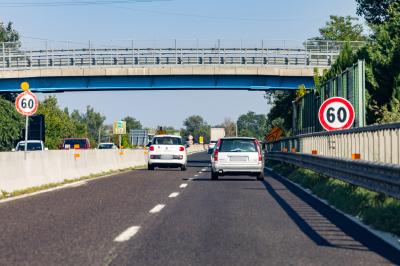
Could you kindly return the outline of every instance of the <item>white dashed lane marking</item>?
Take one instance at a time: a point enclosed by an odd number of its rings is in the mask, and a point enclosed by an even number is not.
[[[200,175],[194,175],[194,177],[198,177]]]
[[[165,206],[164,204],[159,204],[154,207],[154,208],[149,211],[149,213],[156,213],[161,211]]]
[[[182,184],[178,187],[183,188],[187,187],[187,183],[184,183]]]
[[[116,242],[123,242],[127,241],[131,238],[139,231],[140,227],[141,226],[133,226],[131,227],[130,227],[124,231],[113,240]]]
[[[170,198],[174,198],[178,196],[179,194],[179,192],[175,192],[171,193],[168,197]]]

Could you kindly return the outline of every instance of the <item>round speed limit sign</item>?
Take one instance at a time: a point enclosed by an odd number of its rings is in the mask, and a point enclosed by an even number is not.
[[[19,94],[16,99],[15,104],[17,111],[23,115],[28,116],[35,114],[38,108],[38,101],[36,95],[29,91],[25,91],[25,92]]]
[[[347,100],[343,98],[339,97],[333,97],[326,100],[321,106],[319,110],[319,120],[324,129],[328,131],[340,130],[345,129],[349,129],[352,125],[354,121],[355,117],[355,112],[353,107],[351,103]]]

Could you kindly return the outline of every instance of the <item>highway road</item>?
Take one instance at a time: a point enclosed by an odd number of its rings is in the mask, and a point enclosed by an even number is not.
[[[224,177],[217,181],[210,181],[208,154],[200,153],[189,156],[189,169],[185,172],[172,169],[159,169],[155,171],[137,170],[80,183],[66,188],[12,201],[0,203],[0,265],[289,265],[367,265],[400,264],[400,253],[348,219],[321,203],[283,179],[267,176],[264,182],[245,176]]]

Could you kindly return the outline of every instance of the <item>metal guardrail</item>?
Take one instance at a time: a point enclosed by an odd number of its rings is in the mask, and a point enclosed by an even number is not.
[[[391,124],[376,125],[345,130],[328,132],[323,132],[301,135],[284,139],[266,144],[268,152],[292,151],[301,153],[327,156],[331,158],[354,159],[360,159],[365,161],[376,162],[391,164],[400,164],[400,123],[395,123]]]
[[[26,43],[0,43],[0,71],[45,68],[75,67],[110,66],[125,67],[149,65],[208,65],[212,64],[243,65],[271,65],[285,67],[289,66],[318,67],[328,67],[336,60],[344,43],[328,41],[306,41],[302,47],[292,48],[285,48],[286,44],[269,48],[264,41],[258,42],[254,45],[246,45],[235,43],[225,43],[220,40],[212,44],[202,44],[197,41],[193,43],[186,43],[180,46],[178,41],[174,40],[172,44],[161,47],[156,43],[151,46],[138,45],[138,41],[131,41],[130,45],[125,42],[121,45],[95,45],[90,40],[87,44],[66,42],[56,45],[52,42],[44,41],[39,46]],[[354,41],[353,46],[358,47],[365,43]]]
[[[381,193],[400,199],[400,165],[375,163],[366,161],[357,161],[320,156],[316,156],[304,154],[281,152],[267,152],[267,159],[283,162],[310,169],[328,176],[336,178],[344,181],[376,192]]]

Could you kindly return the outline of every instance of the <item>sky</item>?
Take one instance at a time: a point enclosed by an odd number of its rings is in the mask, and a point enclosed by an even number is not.
[[[356,0],[282,0],[278,1],[262,0],[135,0],[0,0],[0,19],[4,22],[12,21],[16,30],[22,35],[22,41],[31,45],[43,45],[44,40],[85,42],[91,41],[96,44],[109,43],[128,43],[128,40],[146,40],[146,43],[167,43],[174,39],[192,43],[196,39],[212,42],[218,39],[228,42],[255,42],[261,40],[278,47],[284,45],[300,45],[304,40],[318,35],[318,31],[328,20],[330,15],[356,16]],[[87,105],[93,106],[95,110],[106,116],[106,124],[127,116],[132,116],[139,120],[145,127],[167,126],[182,127],[182,123],[189,115],[200,115],[211,125],[219,125],[226,117],[235,120],[242,114],[252,111],[258,113],[267,114],[270,108],[264,98],[264,92],[232,91],[126,91],[122,92],[77,92],[54,94],[58,99],[60,106],[84,111]]]

